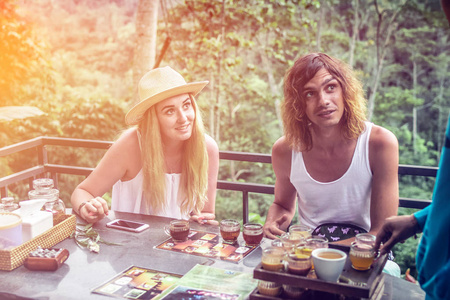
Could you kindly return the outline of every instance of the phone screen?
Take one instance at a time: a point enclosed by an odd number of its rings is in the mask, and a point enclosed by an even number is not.
[[[111,224],[114,225],[120,226],[122,227],[136,229],[140,227],[145,224],[139,223],[138,223],[130,221],[120,220],[118,220]]]

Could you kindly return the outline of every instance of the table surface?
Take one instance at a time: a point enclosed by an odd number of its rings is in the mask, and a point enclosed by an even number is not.
[[[98,254],[78,247],[73,239],[69,238],[54,246],[56,248],[66,248],[70,254],[65,263],[56,271],[30,271],[23,266],[11,271],[0,271],[0,299],[108,299],[109,297],[92,293],[90,291],[112,278],[132,265],[183,275],[197,264],[209,265],[219,268],[251,273],[261,260],[262,249],[271,243],[264,239],[262,244],[238,264],[230,262],[153,248],[168,238],[162,229],[170,222],[169,218],[141,215],[110,211],[109,216],[95,224],[94,228],[105,241],[117,243],[121,245],[108,245],[100,243],[100,250]],[[386,274],[383,300],[398,299],[418,300],[426,298],[424,292],[416,285],[401,279]],[[137,221],[150,224],[150,228],[140,233],[127,232],[106,227],[106,223],[117,218]],[[218,226],[200,225],[196,223],[191,223],[191,228],[215,233],[219,233]]]

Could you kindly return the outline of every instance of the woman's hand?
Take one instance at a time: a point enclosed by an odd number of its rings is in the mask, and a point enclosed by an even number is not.
[[[85,202],[78,210],[78,214],[85,220],[89,223],[94,223],[100,220],[105,217],[108,213],[108,205],[106,201],[102,198],[101,197],[97,197]]]
[[[200,224],[219,225],[219,222],[215,220],[215,214],[211,213],[201,213],[197,215],[191,215],[190,220],[198,222]]]
[[[378,232],[376,238],[375,247],[375,251],[380,250],[380,255],[382,255],[389,252],[393,246],[399,242],[402,242],[419,232],[420,232],[420,229],[416,219],[413,215],[404,215],[402,216],[396,216],[388,218],[385,221],[382,228]]]

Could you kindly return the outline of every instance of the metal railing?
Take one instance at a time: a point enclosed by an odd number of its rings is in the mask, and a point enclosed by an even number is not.
[[[38,165],[32,167],[4,177],[0,179],[0,192],[2,197],[7,196],[8,186],[18,182],[27,180],[31,190],[33,180],[46,174],[50,174],[54,181],[56,186],[58,185],[58,174],[65,174],[87,176],[92,172],[93,168],[67,165],[51,164],[49,162],[46,146],[81,147],[95,149],[108,149],[112,144],[112,142],[106,141],[78,139],[49,137],[39,137],[2,148],[0,150],[0,157],[6,156],[23,151],[31,149],[36,149],[38,160]],[[242,192],[242,196],[243,218],[244,222],[248,221],[249,210],[248,206],[249,198],[249,193],[270,194],[274,194],[274,186],[264,184],[235,182],[219,180],[216,187],[220,190],[238,191]],[[220,160],[227,160],[245,162],[265,163],[270,164],[271,160],[270,154],[263,154],[227,151],[220,151]],[[438,167],[430,167],[406,165],[399,165],[399,176],[409,175],[429,177],[436,177]],[[401,207],[421,209],[430,204],[432,200],[428,200],[405,198],[400,198],[399,206]]]

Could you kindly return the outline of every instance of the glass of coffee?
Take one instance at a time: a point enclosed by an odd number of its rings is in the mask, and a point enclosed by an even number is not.
[[[311,257],[310,253],[309,255],[291,253],[287,256],[288,272],[298,275],[302,276],[306,276],[308,274],[312,266]]]
[[[268,247],[263,250],[262,255],[261,264],[263,269],[271,271],[279,271],[284,269],[284,264],[285,252],[283,248],[278,247],[274,247],[272,246],[273,247]]]
[[[224,242],[230,244],[234,244],[237,240],[239,236],[240,232],[240,224],[238,221],[230,219],[225,219],[220,222],[220,231],[222,238]]]
[[[243,237],[246,244],[246,245],[251,246],[258,246],[262,240],[263,236],[263,227],[261,224],[253,223],[245,223],[243,227]]]
[[[171,236],[173,241],[176,242],[183,242],[187,240],[190,230],[190,224],[188,220],[172,220],[169,225],[164,227],[166,234]]]

